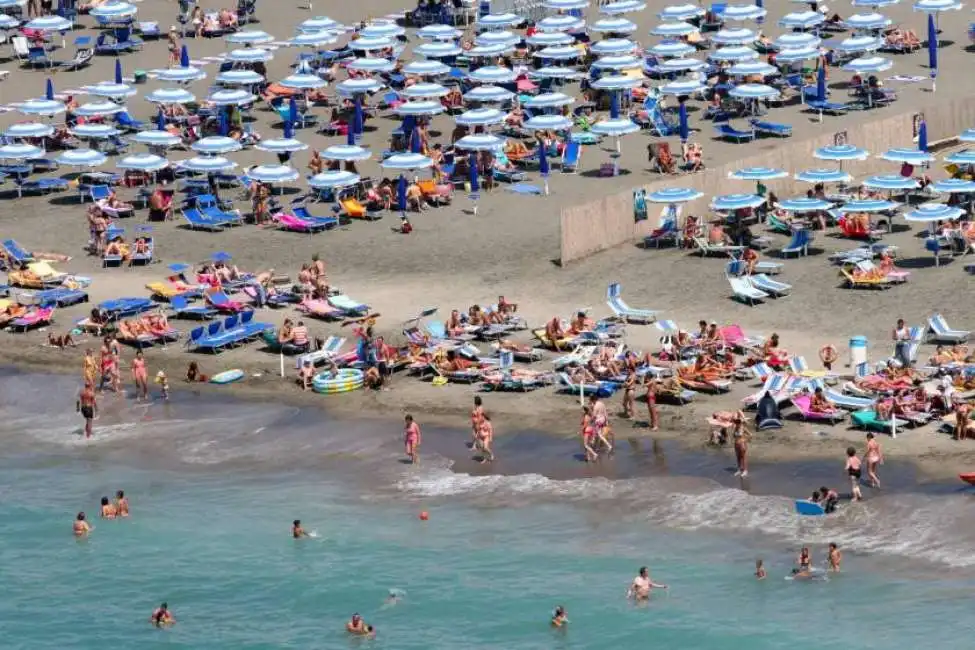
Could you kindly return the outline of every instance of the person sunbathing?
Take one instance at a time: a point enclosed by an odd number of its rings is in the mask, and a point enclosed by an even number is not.
[[[836,411],[835,407],[825,396],[822,389],[817,387],[811,397],[809,407],[810,411],[814,413],[830,414]]]
[[[165,336],[171,334],[172,330],[169,325],[167,317],[162,312],[148,315],[143,319],[149,333],[158,336]]]
[[[562,328],[561,319],[556,316],[551,319],[545,326],[545,334],[546,338],[555,349],[559,349],[562,341],[565,337],[565,333]]]
[[[70,332],[61,335],[57,335],[53,333],[49,333],[48,338],[48,345],[62,350],[66,347],[76,347],[76,344]]]
[[[17,303],[11,303],[0,312],[0,326],[5,326],[14,320],[23,317],[27,312],[27,307],[21,305]]]
[[[505,124],[509,127],[516,129],[521,128],[524,122],[524,111],[517,103],[508,114],[505,119]]]
[[[584,311],[579,311],[570,323],[569,334],[577,335],[585,332],[589,332],[593,330],[595,326],[595,322],[587,317]]]
[[[504,152],[510,160],[517,160],[530,157],[533,153],[522,140],[510,139],[505,143]]]
[[[466,330],[461,316],[459,311],[455,309],[451,311],[451,313],[446,324],[446,331],[449,337],[457,337],[463,335]]]
[[[418,183],[413,182],[407,187],[406,196],[407,208],[419,212],[425,209],[425,204],[422,191]]]
[[[579,384],[593,383],[597,381],[597,377],[592,372],[587,365],[581,366],[577,366],[569,371],[569,375],[574,383]]]
[[[226,8],[221,8],[218,14],[218,18],[221,28],[226,29],[236,29],[238,24],[238,17],[234,12]]]
[[[708,236],[708,243],[714,245],[723,245],[732,243],[730,238],[721,225],[716,223],[709,229]]]
[[[704,167],[703,162],[703,147],[698,143],[693,142],[682,147],[682,153],[685,163],[685,170],[692,172],[700,171]]]
[[[106,247],[103,256],[107,257],[112,256],[116,256],[121,258],[123,262],[131,262],[131,252],[129,247],[120,236],[110,242]]]

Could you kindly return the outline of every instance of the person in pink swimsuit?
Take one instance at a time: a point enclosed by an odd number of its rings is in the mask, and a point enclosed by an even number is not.
[[[131,371],[136,387],[137,398],[140,400],[148,400],[148,371],[143,353],[140,349],[136,354],[131,364]]]
[[[421,443],[421,433],[419,425],[415,422],[412,415],[408,414],[405,417],[404,439],[406,455],[410,458],[411,463],[415,464],[418,463],[418,449]]]
[[[880,488],[880,482],[877,473],[877,468],[883,461],[883,456],[880,444],[875,438],[874,433],[866,433],[866,446],[865,458],[867,465],[867,472],[871,487]]]

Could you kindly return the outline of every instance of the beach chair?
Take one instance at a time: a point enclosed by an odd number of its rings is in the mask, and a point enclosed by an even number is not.
[[[54,65],[54,61],[48,57],[47,51],[44,46],[32,46],[28,48],[27,57],[27,65],[31,67],[39,66],[50,67]]]
[[[613,313],[615,318],[626,323],[637,323],[648,324],[652,322],[656,319],[656,311],[641,309],[633,309],[626,304],[621,297],[621,287],[620,283],[613,283],[608,286],[607,291],[607,304]]]
[[[295,216],[305,221],[319,224],[326,228],[331,228],[337,226],[339,222],[338,218],[331,216],[315,216],[309,213],[307,209],[303,206],[293,206],[292,211]]]
[[[769,294],[754,287],[744,278],[736,277],[727,278],[733,292],[733,296],[751,306],[753,306],[757,303],[769,298]]]
[[[342,313],[343,317],[360,317],[369,314],[369,306],[365,304],[355,301],[343,294],[338,294],[327,297],[326,300],[330,306]]]
[[[354,219],[373,220],[381,218],[381,215],[366,208],[360,201],[353,197],[347,197],[339,200],[342,215],[349,219]]]
[[[58,287],[56,288],[34,291],[26,291],[20,292],[17,296],[17,300],[20,304],[25,305],[49,306],[66,307],[86,302],[90,299],[88,295],[84,290],[65,287]]]
[[[106,317],[110,321],[133,316],[156,308],[158,306],[153,301],[147,298],[137,297],[125,297],[103,301],[96,306]]]
[[[204,292],[204,298],[208,304],[219,312],[226,313],[236,313],[241,311],[246,307],[243,303],[236,301],[232,301],[223,290],[217,287],[212,287]]]
[[[937,313],[928,318],[927,341],[932,342],[957,344],[968,340],[971,332],[962,330],[956,330],[949,327],[944,317]]]
[[[9,259],[13,262],[15,266],[24,267],[35,260],[34,255],[24,248],[14,239],[7,239],[2,241],[2,245]]]
[[[764,274],[755,274],[746,279],[753,287],[774,297],[782,297],[786,296],[791,292],[792,286],[786,283],[777,281]]]
[[[907,281],[910,275],[910,271],[892,270],[885,273],[885,279],[891,283],[895,283],[899,284]],[[880,272],[879,267],[874,263],[873,259],[864,259],[856,262],[856,267],[865,272]]]
[[[750,125],[757,135],[764,135],[780,137],[791,137],[793,130],[792,125],[781,123],[772,122],[765,120],[754,118],[749,120]]]
[[[774,372],[766,377],[762,386],[754,393],[743,398],[741,402],[743,407],[747,409],[756,407],[758,403],[766,393],[776,396],[786,387],[787,380],[787,376],[781,373]]]
[[[840,273],[844,280],[845,284],[848,288],[861,288],[884,289],[889,289],[892,285],[891,281],[886,278],[855,278],[847,268],[841,268]]]
[[[783,267],[782,263],[763,260],[756,263],[753,268],[753,272],[757,274],[775,275],[781,273]],[[736,255],[732,253],[732,261],[726,266],[726,273],[730,275],[744,275],[747,269],[747,264]]]
[[[927,237],[924,242],[924,249],[932,253],[934,257],[936,267],[940,266],[943,257],[950,259],[954,256],[954,249],[950,240],[939,237]]]
[[[716,125],[716,134],[719,139],[732,140],[739,143],[751,141],[755,139],[756,135],[754,128],[746,131],[734,128],[729,122]]]
[[[225,224],[216,222],[202,213],[198,208],[184,208],[180,210],[185,220],[189,223],[189,227],[194,230],[222,231]]]
[[[581,159],[582,147],[580,143],[576,142],[567,142],[561,156],[561,169],[562,173],[576,173]]]
[[[612,397],[617,385],[611,382],[579,383],[575,383],[567,373],[561,372],[558,373],[559,387],[559,392],[567,393],[572,395],[588,397],[593,395],[602,398]]]
[[[807,255],[809,247],[813,240],[812,234],[809,230],[803,229],[794,232],[791,240],[786,246],[781,249],[781,254],[785,257],[795,253],[797,257]]]
[[[179,318],[206,320],[217,315],[218,311],[211,307],[204,305],[191,305],[187,296],[183,295],[178,295],[170,297],[170,306],[173,316]]]
[[[17,332],[27,332],[28,330],[49,325],[53,321],[54,307],[40,307],[32,310],[23,316],[13,320],[8,324],[8,328],[12,331]]]
[[[59,64],[62,70],[71,71],[76,71],[91,64],[94,57],[94,49],[87,47],[77,49],[72,59],[63,62]]]
[[[644,248],[654,247],[659,248],[662,243],[676,243],[679,236],[679,232],[675,218],[666,218],[662,223],[660,228],[657,228],[644,238]]]
[[[327,361],[335,359],[339,354],[346,341],[345,337],[329,336],[322,344],[319,349],[297,356],[295,360],[295,367],[297,371],[306,364],[304,363],[309,363],[314,367],[324,364]]]
[[[710,244],[705,238],[695,237],[693,240],[702,258],[711,254],[724,255],[731,255],[737,253],[741,253],[745,247],[736,245],[716,244]]]
[[[881,420],[878,415],[875,409],[871,408],[858,411],[852,413],[851,418],[853,425],[859,428],[869,431],[889,432],[892,437],[896,438],[896,430],[904,428],[910,424],[909,421],[897,418],[892,418],[889,420]]]
[[[811,396],[807,394],[795,396],[791,398],[791,402],[798,410],[801,419],[808,421],[826,422],[834,424],[845,419],[846,413],[839,409],[828,412],[822,412],[812,411],[810,407],[811,401]]]
[[[847,394],[828,389],[824,391],[825,397],[838,408],[850,411],[856,411],[866,409],[872,409],[876,403],[876,399],[852,396]]]
[[[292,214],[282,213],[278,213],[272,217],[272,220],[277,223],[281,229],[293,232],[298,232],[310,234],[322,231],[326,229],[326,225],[318,222],[304,220]]]
[[[833,115],[845,115],[849,108],[847,104],[843,103],[831,102],[827,100],[820,101],[816,100],[807,101],[808,110],[811,110]]]

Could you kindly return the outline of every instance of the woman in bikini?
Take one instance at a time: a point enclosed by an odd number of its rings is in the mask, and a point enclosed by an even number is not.
[[[731,421],[737,467],[735,475],[745,479],[748,475],[748,444],[750,436],[750,432],[745,425],[745,416],[743,412],[739,410],[734,415]]]
[[[583,414],[580,426],[580,433],[582,440],[583,447],[586,458],[586,462],[594,462],[599,458],[593,447],[596,436],[595,428],[593,422],[592,412],[590,406],[583,406]]]
[[[647,404],[649,420],[651,431],[655,431],[659,430],[659,411],[657,405],[658,393],[660,387],[656,377],[648,373],[645,380],[646,390],[645,400]]]
[[[834,412],[835,408],[831,402],[824,396],[822,388],[817,387],[814,392],[810,400],[810,411],[816,413],[821,413],[825,414]]]
[[[483,413],[477,432],[474,448],[482,453],[481,463],[494,461],[495,457],[493,453],[493,424],[491,423],[489,414]]]
[[[845,468],[850,480],[852,497],[853,501],[858,501],[862,500],[862,495],[860,489],[860,480],[862,476],[861,466],[861,462],[857,455],[856,449],[852,446],[847,448],[847,458]]]
[[[100,353],[101,378],[99,384],[99,390],[104,390],[107,384],[115,391],[114,383],[115,367],[116,360],[110,345],[110,337],[105,337]]]
[[[138,350],[131,364],[131,370],[134,382],[136,386],[137,398],[140,400],[148,400],[148,372],[145,359],[142,351]]]
[[[634,393],[637,379],[634,370],[629,370],[623,385],[623,390],[622,409],[625,418],[632,418],[634,415],[634,406],[635,402]]]
[[[91,349],[86,349],[83,362],[83,376],[85,383],[94,386],[98,378],[98,363],[93,354]]]
[[[866,447],[865,458],[867,465],[867,470],[870,486],[876,488],[880,488],[880,483],[877,471],[878,466],[883,462],[883,457],[881,447],[873,433],[866,433]]]

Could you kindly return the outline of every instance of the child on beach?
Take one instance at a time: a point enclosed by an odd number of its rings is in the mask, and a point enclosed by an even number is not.
[[[852,446],[847,448],[847,458],[845,468],[850,480],[853,501],[858,501],[862,500],[862,495],[860,489],[860,482],[862,475],[861,466],[861,462],[857,455],[856,449]]]
[[[209,380],[208,376],[202,373],[199,368],[197,362],[194,361],[189,363],[186,374],[186,381],[192,383],[199,382],[204,383]]]
[[[162,393],[162,398],[167,401],[169,397],[169,390],[168,377],[164,371],[160,370],[157,374],[155,378],[155,383],[159,385]]]
[[[755,576],[757,580],[763,580],[767,577],[767,573],[764,567],[763,559],[757,559],[755,565]]]

